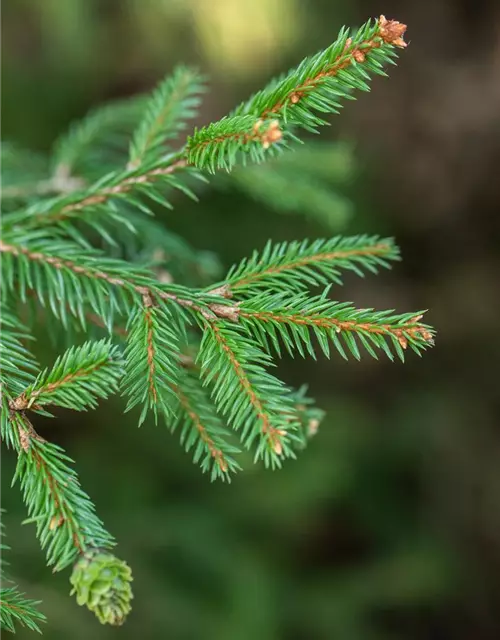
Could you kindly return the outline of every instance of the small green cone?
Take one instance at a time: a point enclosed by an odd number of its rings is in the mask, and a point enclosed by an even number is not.
[[[130,602],[133,597],[131,586],[132,576],[130,567],[124,562],[108,552],[102,551],[93,551],[82,556],[75,565],[70,580],[73,587],[70,595],[76,594],[77,604],[86,605],[97,617],[102,624],[121,625],[132,608]]]

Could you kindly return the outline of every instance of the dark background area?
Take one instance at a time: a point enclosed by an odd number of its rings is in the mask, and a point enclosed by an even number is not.
[[[306,452],[278,473],[251,466],[228,485],[209,483],[166,429],[148,424],[138,430],[116,398],[90,414],[61,414],[43,433],[66,448],[102,518],[120,543],[116,552],[134,567],[134,610],[123,629],[104,628],[69,596],[68,574],[53,576],[46,567],[31,526],[19,526],[25,515],[16,490],[7,490],[15,462],[9,452],[2,455],[2,501],[5,508],[11,568],[21,587],[42,602],[49,621],[43,631],[49,639],[117,638],[225,639],[459,640],[500,638],[500,395],[498,391],[500,236],[500,3],[475,1],[217,0],[13,0],[3,2],[2,137],[44,152],[71,121],[107,99],[148,90],[178,62],[195,63],[212,78],[199,122],[218,118],[271,77],[332,42],[343,23],[355,26],[380,13],[408,24],[408,47],[387,79],[375,79],[371,94],[358,95],[321,135],[355,143],[355,178],[344,188],[354,203],[355,214],[337,232],[395,235],[404,259],[393,270],[362,281],[349,277],[337,296],[361,306],[405,310],[429,308],[428,320],[438,331],[436,347],[420,359],[410,353],[405,365],[365,358],[361,361],[285,361],[281,374],[294,385],[309,381],[311,393],[328,414]],[[321,223],[277,214],[240,195],[208,191],[200,205],[180,200],[174,211],[163,214],[166,224],[201,249],[215,251],[228,266],[268,240],[325,236]],[[41,344],[44,365],[55,356]]]

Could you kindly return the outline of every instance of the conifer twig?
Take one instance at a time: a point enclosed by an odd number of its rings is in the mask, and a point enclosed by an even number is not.
[[[277,455],[281,455],[283,449],[282,440],[286,433],[285,429],[279,429],[271,425],[271,420],[258,393],[254,388],[237,357],[217,325],[213,323],[212,328],[216,339],[229,360],[242,389],[247,396],[261,424],[261,433],[268,442],[270,447]]]
[[[270,311],[263,311],[249,312],[242,309],[239,314],[241,318],[254,319],[265,323],[269,322],[318,327],[324,329],[334,328],[337,332],[363,332],[380,335],[393,335],[405,350],[408,343],[407,335],[414,339],[421,339],[432,344],[432,334],[426,326],[418,324],[423,316],[419,315],[397,326],[382,323],[358,322],[354,320],[340,320],[330,317],[323,317],[319,315],[307,315],[288,313],[277,313]]]
[[[174,137],[186,126],[185,121],[195,116],[200,102],[199,95],[204,91],[203,80],[195,70],[183,67],[179,67],[156,88],[141,121],[133,137],[130,147],[130,157],[127,168],[133,169],[149,160],[158,158],[166,147],[167,141]]]
[[[45,617],[38,609],[40,602],[29,599],[22,593],[5,572],[5,567],[7,563],[5,559],[5,552],[11,548],[4,541],[5,534],[3,521],[0,521],[0,550],[2,554],[0,568],[0,627],[13,633],[16,631],[15,622],[19,624],[40,633],[39,623],[47,621]],[[0,508],[0,516],[3,517],[5,511]]]
[[[171,174],[178,170],[187,166],[185,159],[180,158],[166,166],[147,171],[141,174],[125,177],[121,181],[114,185],[100,189],[91,195],[86,197],[84,196],[65,206],[60,211],[56,211],[50,218],[50,223],[57,222],[68,217],[75,212],[104,203],[114,196],[126,194],[136,187],[140,185],[150,184],[163,177]]]
[[[199,434],[200,438],[207,448],[211,457],[220,470],[222,474],[226,474],[230,468],[222,450],[218,448],[212,437],[208,433],[207,429],[203,424],[201,417],[189,401],[189,399],[179,386],[173,385],[173,391],[177,396],[180,403],[184,410],[192,421]]]
[[[207,136],[205,133],[203,139],[198,140],[196,133],[186,147],[186,158],[183,153],[173,157],[170,163],[143,172],[137,171],[135,162],[129,168],[135,173],[130,176],[125,175],[115,184],[97,189],[91,196],[74,197],[73,201],[59,209],[55,206],[53,212],[43,212],[43,224],[51,224],[65,219],[84,209],[104,203],[111,198],[120,195],[126,194],[136,187],[151,184],[164,177],[170,175],[196,162],[189,162],[189,158],[195,159],[210,145],[220,145],[225,142],[237,142],[243,145],[247,145],[253,142],[261,143],[263,149],[266,149],[281,138],[281,133],[277,123],[272,123],[261,130],[262,121],[252,121],[252,131],[236,130],[226,134]]]
[[[68,459],[59,447],[40,438],[23,412],[17,412],[11,417],[18,430],[29,437],[20,440],[22,445],[13,482],[19,480],[31,521],[35,521],[42,548],[47,548],[47,563],[54,566],[54,571],[59,571],[73,562],[76,557],[90,547],[101,548],[112,548],[114,541],[95,514],[94,505],[80,487],[76,474],[65,464]]]
[[[119,277],[113,273],[95,267],[91,264],[84,266],[80,263],[57,256],[52,256],[39,251],[32,251],[24,246],[4,242],[0,239],[0,253],[11,254],[15,256],[23,256],[31,261],[48,265],[60,271],[66,269],[76,275],[94,280],[100,280],[117,287],[136,293],[142,298],[148,296],[176,303],[182,307],[188,308],[199,313],[205,317],[210,318],[216,316],[234,318],[236,312],[231,306],[212,303],[202,306],[191,299],[187,299],[161,287],[161,283],[148,285],[142,283],[148,281],[142,276],[131,278]]]
[[[364,63],[371,52],[386,44],[404,48],[407,44],[403,38],[407,26],[394,20],[388,20],[382,15],[378,20],[376,33],[359,42],[354,42],[352,37],[346,40],[343,51],[337,57],[315,73],[303,80],[289,91],[284,97],[274,104],[265,108],[262,114],[263,118],[280,116],[288,106],[297,105],[306,93],[318,87],[325,79],[335,77],[343,70],[352,65]]]
[[[386,261],[398,259],[398,252],[392,240],[375,237],[360,236],[362,237],[344,238],[338,237],[326,242],[321,240],[311,244],[305,243],[285,243],[273,246],[269,242],[262,255],[254,254],[250,260],[244,260],[228,277],[232,291],[243,288],[253,287],[277,281],[277,276],[291,274],[296,282],[296,274],[306,274],[305,280],[317,279],[322,284],[321,272],[327,272],[328,278],[338,282],[336,268],[350,268],[362,276],[361,267],[372,269],[377,265],[386,266]]]
[[[293,399],[291,394],[281,381],[270,374],[265,368],[272,364],[269,356],[246,338],[236,325],[230,325],[222,321],[205,322],[205,329],[197,359],[200,366],[200,374],[205,383],[212,385],[211,395],[221,414],[226,416],[233,429],[241,431],[241,438],[246,447],[251,447],[257,441],[256,459],[263,459],[265,463],[274,467],[280,467],[283,458],[294,456],[292,445],[296,437],[297,421],[289,419],[293,412]],[[231,399],[238,395],[240,399],[236,406],[232,404]]]

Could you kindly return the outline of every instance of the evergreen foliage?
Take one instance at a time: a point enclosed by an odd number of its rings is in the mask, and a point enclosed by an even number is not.
[[[13,482],[19,479],[24,503],[26,504],[29,518],[26,522],[34,522],[41,548],[46,550],[47,564],[54,567],[54,571],[59,571],[72,564],[79,555],[88,549],[113,547],[114,543],[112,536],[104,529],[102,524],[95,514],[95,508],[90,499],[81,488],[75,472],[67,463],[71,461],[59,446],[46,442],[37,435],[28,421],[17,414],[14,423],[20,432],[21,450]]]
[[[271,372],[274,357],[285,351],[315,358],[319,352],[361,357],[363,350],[375,358],[380,353],[403,360],[407,347],[419,354],[433,343],[433,330],[421,322],[422,313],[364,310],[330,299],[330,285],[340,283],[344,270],[363,276],[400,258],[392,239],[364,236],[269,244],[231,268],[222,280],[217,261],[190,248],[184,241],[149,217],[154,206],[172,207],[176,192],[197,199],[195,178],[276,157],[298,141],[298,130],[316,131],[355,89],[367,91],[369,79],[395,60],[396,47],[403,47],[404,25],[382,18],[367,23],[351,36],[343,29],[334,43],[266,87],[221,120],[196,129],[183,143],[177,140],[199,105],[204,81],[194,69],[178,68],[148,97],[144,96],[97,109],[57,142],[51,162],[53,176],[41,177],[39,163],[24,164],[14,147],[6,147],[11,157],[4,179],[5,210],[0,245],[2,256],[2,440],[19,456],[15,476],[36,535],[54,572],[74,564],[71,582],[79,604],[86,604],[103,623],[122,624],[131,606],[130,569],[110,552],[116,542],[97,516],[93,502],[80,485],[71,460],[59,446],[43,439],[31,424],[32,414],[52,415],[48,411],[58,407],[80,411],[95,407],[100,400],[118,391],[127,398],[126,410],[136,410],[141,425],[149,413],[173,431],[178,430],[183,447],[212,479],[228,480],[239,469],[238,454],[245,448],[270,468],[280,467],[286,458],[293,458],[316,431],[322,414],[302,390],[292,390]],[[34,306],[43,310],[46,324],[94,336],[94,328],[108,337],[71,345],[52,366],[41,370],[30,348]],[[34,628],[41,615],[14,589],[2,590],[2,627],[11,631],[16,620]],[[328,209],[333,199],[326,188],[317,186],[322,171],[317,167],[292,191],[285,210],[316,197],[318,210]],[[235,169],[241,185],[246,174],[262,183],[258,198],[278,202],[286,182],[286,171],[265,186],[265,166]],[[195,275],[187,277],[185,264],[195,267]],[[297,162],[285,154],[284,168]],[[323,293],[310,293],[310,287],[323,287]],[[18,607],[13,614],[8,603]]]
[[[135,167],[150,160],[155,161],[157,157],[164,154],[167,148],[167,141],[175,137],[186,127],[185,120],[192,118],[196,115],[200,100],[198,95],[204,91],[202,80],[196,71],[180,67],[174,71],[173,75],[166,78],[155,91],[147,105],[144,115],[133,137],[130,148],[130,166]]]
[[[45,616],[37,610],[40,602],[29,599],[13,584],[4,571],[4,567],[7,563],[5,560],[5,552],[10,549],[3,541],[5,535],[3,523],[0,523],[0,550],[2,555],[0,569],[0,624],[2,629],[15,633],[15,627],[16,623],[27,627],[32,630],[40,632],[39,622],[45,622]],[[2,509],[0,513],[5,513]]]
[[[80,121],[73,124],[68,132],[55,142],[51,160],[53,175],[59,177],[61,186],[71,176],[78,176],[82,182],[74,188],[83,186],[83,180],[95,180],[114,168],[125,160],[130,138],[140,119],[148,102],[146,96],[140,96],[135,98],[115,101],[95,109]]]
[[[323,226],[336,230],[345,225],[352,215],[352,203],[341,191],[351,177],[352,150],[345,145],[313,144],[308,142],[307,146],[288,154],[282,154],[264,163],[237,167],[228,175],[218,174],[216,185],[225,190],[231,189],[240,191],[254,200],[285,214],[299,214],[320,222]]]

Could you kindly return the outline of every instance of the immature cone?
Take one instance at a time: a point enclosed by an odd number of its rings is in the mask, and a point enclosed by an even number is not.
[[[132,577],[131,570],[127,564],[110,553],[103,551],[97,551],[83,555],[75,565],[70,580],[73,587],[71,595],[76,594],[77,604],[86,605],[97,617],[102,624],[121,625],[132,608],[130,602],[133,597],[131,586]]]

